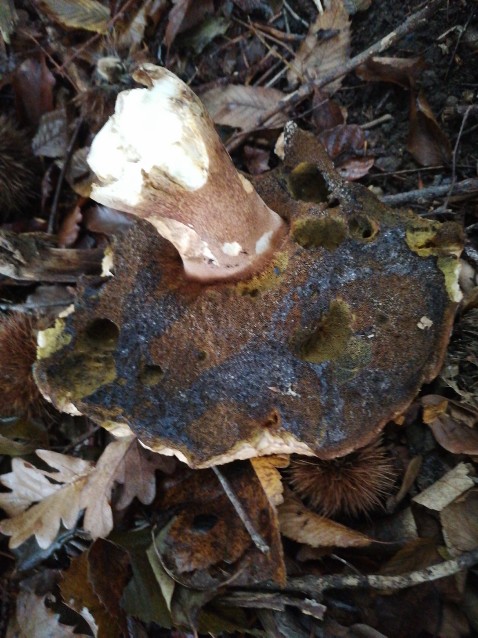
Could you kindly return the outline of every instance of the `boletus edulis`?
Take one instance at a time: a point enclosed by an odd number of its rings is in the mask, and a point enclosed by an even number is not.
[[[60,410],[81,413],[118,434],[133,431],[144,445],[160,453],[174,454],[193,467],[205,467],[233,460],[280,452],[314,455],[324,459],[345,455],[374,439],[385,424],[405,410],[423,383],[432,379],[440,369],[460,294],[457,275],[462,238],[460,226],[450,222],[440,223],[385,207],[364,187],[342,181],[315,136],[290,123],[284,130],[281,165],[266,174],[247,179],[235,169],[198,97],[181,81],[166,69],[145,63],[134,76],[144,86],[119,94],[115,113],[93,141],[89,161],[97,177],[91,196],[97,201],[135,215],[139,219],[112,242],[113,274],[101,284],[84,278],[73,313],[40,335],[39,360],[34,371],[40,389]]]

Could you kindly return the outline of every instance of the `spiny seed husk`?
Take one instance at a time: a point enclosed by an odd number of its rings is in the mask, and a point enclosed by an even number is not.
[[[345,516],[356,517],[381,507],[385,496],[391,493],[395,480],[395,473],[393,464],[386,451],[378,440],[371,444],[344,457],[331,460],[322,460],[310,457],[293,457],[288,472],[289,481],[293,489],[311,508],[327,517]]]
[[[34,411],[42,402],[42,398],[33,378],[32,367],[36,359],[36,339],[31,318],[18,312],[0,319],[0,415],[5,416],[20,415]]]
[[[0,116],[0,219],[4,221],[10,221],[13,216],[17,214],[25,215],[37,196],[39,179],[35,170],[36,159],[32,153],[30,144],[26,133],[17,129],[13,121],[5,116]]]

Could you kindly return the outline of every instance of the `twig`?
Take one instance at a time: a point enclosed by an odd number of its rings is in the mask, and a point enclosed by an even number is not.
[[[435,565],[396,576],[376,575],[350,575],[333,574],[320,577],[312,576],[306,576],[290,579],[284,588],[279,589],[276,585],[266,586],[267,591],[279,591],[291,594],[299,594],[313,596],[319,600],[324,591],[331,589],[375,589],[387,591],[396,591],[448,577],[473,566],[478,563],[478,548],[463,554],[455,559],[451,559]],[[260,591],[265,588],[252,587],[247,590],[237,590],[237,594],[241,595],[246,591]]]
[[[371,57],[384,51],[406,35],[417,29],[435,11],[442,0],[432,0],[427,6],[412,15],[394,30],[362,52],[349,60],[345,63],[334,68],[330,72],[319,78],[301,85],[297,90],[287,95],[271,109],[267,111],[255,121],[252,127],[233,136],[227,145],[228,151],[231,152],[240,146],[247,136],[253,131],[261,127],[280,112],[289,110],[311,94],[315,89],[319,89],[345,75],[367,61]]]
[[[421,203],[439,197],[447,195],[470,194],[478,191],[478,178],[470,178],[454,184],[438,185],[391,195],[386,195],[380,198],[382,202],[392,206],[396,206],[413,203]]]
[[[54,232],[60,195],[64,179],[67,171],[70,164],[76,142],[83,120],[79,118],[74,130],[68,147],[66,153],[57,183],[53,201],[48,221],[47,231],[50,235]]]
[[[263,553],[268,553],[270,548],[260,534],[258,533],[244,508],[234,492],[229,482],[222,472],[218,468],[217,466],[213,466],[212,468],[231,503],[257,548]]]
[[[443,210],[447,210],[449,200],[454,187],[456,182],[456,160],[460,143],[464,128],[466,122],[470,113],[471,107],[470,105],[466,111],[465,111],[457,137],[452,156],[452,176],[450,188],[445,201],[443,205]]]

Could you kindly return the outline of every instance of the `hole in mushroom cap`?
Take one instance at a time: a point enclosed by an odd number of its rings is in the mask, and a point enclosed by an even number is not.
[[[195,516],[192,522],[191,527],[191,531],[199,533],[206,533],[213,529],[219,520],[217,516],[213,514],[200,514]]]
[[[292,229],[292,237],[298,244],[307,249],[312,248],[323,247],[329,250],[334,250],[343,242],[347,235],[347,226],[344,220],[340,217],[331,215],[323,218],[313,217],[307,217],[296,220],[293,224]]]
[[[86,326],[85,335],[86,339],[93,345],[105,350],[111,350],[115,349],[118,341],[119,333],[119,329],[113,321],[103,318],[95,319]]]
[[[316,203],[327,202],[330,193],[323,176],[315,164],[306,162],[302,162],[295,167],[288,177],[288,189],[294,199],[303,201]]]
[[[163,369],[158,365],[147,364],[142,369],[139,376],[139,380],[143,385],[150,386],[156,385],[160,381],[164,374]]]
[[[349,227],[350,233],[354,238],[368,242],[370,242],[374,240],[378,234],[379,230],[379,224],[373,219],[366,215],[360,214],[352,217],[349,221]]]

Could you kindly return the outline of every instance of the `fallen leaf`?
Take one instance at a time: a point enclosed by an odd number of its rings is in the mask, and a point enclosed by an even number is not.
[[[446,164],[450,162],[451,158],[451,145],[448,137],[443,131],[437,121],[424,95],[421,91],[418,95],[411,95],[410,116],[410,123],[407,144],[407,148],[417,162],[423,166],[429,166]]]
[[[306,37],[300,45],[295,58],[291,63],[287,76],[289,85],[295,86],[299,83],[311,81],[325,75],[333,69],[345,63],[349,56],[350,40],[350,22],[348,14],[341,0],[331,0],[330,5],[324,12],[318,14],[316,21],[312,24]],[[342,77],[321,88],[323,92],[332,95],[341,85]]]
[[[200,95],[201,99],[215,123],[243,129],[248,128],[254,128],[259,118],[266,112],[275,106],[285,95],[277,89],[257,86],[229,85],[211,89]],[[285,113],[277,113],[266,124],[267,128],[278,128],[283,126],[288,119]]]
[[[157,507],[165,513],[163,526],[158,530],[150,556],[157,556],[166,573],[179,584],[193,589],[214,591],[225,582],[234,581],[235,586],[248,585],[266,580],[283,583],[285,575],[277,517],[249,461],[230,463],[221,467],[221,471],[244,510],[252,526],[270,548],[270,552],[264,553],[255,546],[250,535],[227,496],[216,474],[211,470],[201,470],[193,471],[181,465],[171,477],[164,480],[159,491]]]
[[[2,2],[0,6],[0,33],[2,37],[6,44],[10,45],[10,35],[14,32],[16,24],[18,20],[18,16],[14,7],[13,2]]]
[[[207,16],[201,24],[192,31],[189,31],[179,38],[178,42],[181,46],[190,48],[198,55],[218,36],[226,33],[230,25],[230,21],[220,16]]]
[[[338,102],[332,100],[320,90],[314,91],[312,107],[312,118],[318,133],[334,128],[345,123],[346,115],[345,108],[340,106]]]
[[[53,158],[62,157],[65,155],[68,145],[68,127],[66,109],[61,108],[42,115],[38,129],[32,141],[32,149],[35,155]]]
[[[15,634],[15,638],[87,638],[86,634],[81,634],[75,633],[74,628],[60,623],[58,614],[49,609],[45,605],[45,597],[41,597],[29,592],[19,592],[16,603],[16,620],[18,625],[19,633]]]
[[[349,181],[357,180],[367,175],[374,164],[374,158],[352,158],[345,161],[336,167],[339,174],[345,179]]]
[[[472,414],[471,423],[468,418],[471,412],[462,407],[459,411],[455,405],[440,395],[428,395],[421,398],[423,407],[423,421],[430,427],[437,442],[445,449],[455,454],[478,455],[478,430],[476,426],[478,422],[478,415]]]
[[[396,553],[380,568],[379,573],[382,575],[399,575],[421,569],[425,568],[442,560],[436,544],[435,540],[430,538],[418,538],[408,542]]]
[[[305,507],[301,501],[286,491],[283,504],[278,507],[278,513],[281,533],[288,538],[300,543],[304,543],[314,547],[362,547],[370,545],[374,540],[363,534],[315,513]]]
[[[363,151],[365,144],[365,134],[362,128],[357,125],[352,125],[342,124],[327,130],[318,135],[320,140],[326,149],[328,154],[331,159],[335,160],[342,155],[347,153],[351,154]]]
[[[442,526],[443,536],[451,556],[455,557],[464,552],[475,550],[478,544],[478,491],[476,488],[470,490],[445,507],[440,513],[440,519]]]
[[[359,66],[356,70],[358,77],[366,81],[377,81],[393,83],[397,84],[405,88],[409,88],[414,86],[425,65],[424,60],[420,57],[405,58],[372,56],[363,64]]]
[[[428,488],[413,498],[413,502],[422,505],[431,510],[439,512],[469,489],[475,486],[473,465],[465,463],[459,463],[457,466],[448,472],[441,478]]]
[[[15,93],[17,107],[21,114],[23,119],[27,120],[31,126],[35,128],[39,125],[42,115],[53,110],[54,103],[53,94],[53,88],[55,84],[54,77],[48,68],[45,61],[45,57],[43,55],[38,59],[30,58],[26,60],[16,69],[13,81],[13,86]]]
[[[167,26],[164,37],[164,42],[167,48],[169,49],[174,41],[178,33],[179,33],[187,12],[192,3],[192,0],[173,0],[173,6],[169,13]]]
[[[99,635],[105,638],[109,637],[113,638],[117,636],[126,634],[126,617],[120,603],[123,591],[129,579],[129,560],[127,552],[122,548],[112,542],[102,539],[97,539],[89,548],[78,557],[72,560],[69,569],[63,573],[63,579],[60,585],[61,594],[66,604],[82,615],[84,609],[88,609],[88,616],[83,616],[87,621],[89,616],[93,617],[95,626]]]
[[[138,442],[134,437],[125,437],[109,444],[96,464],[47,450],[38,450],[36,455],[57,471],[40,470],[22,459],[12,459],[12,473],[1,475],[0,482],[13,491],[0,495],[0,505],[11,518],[0,522],[0,532],[10,536],[10,548],[16,548],[33,534],[42,550],[50,546],[58,533],[61,522],[68,530],[73,528],[84,509],[83,527],[93,539],[107,536],[113,527],[113,518],[111,502],[111,493],[114,486],[131,477],[131,464],[127,457],[131,453],[136,461],[137,478],[123,493],[121,504],[124,508],[135,497],[151,502],[156,469],[163,466],[163,458],[159,455],[156,463],[151,463],[149,456],[145,462],[142,456],[136,453]]]
[[[96,0],[34,0],[39,10],[64,27],[87,30],[102,34],[107,32],[110,15],[108,8]]]

